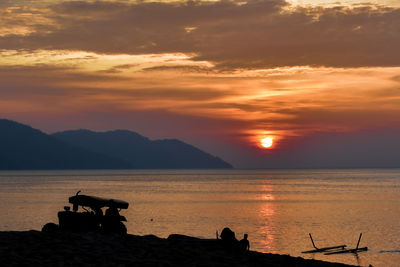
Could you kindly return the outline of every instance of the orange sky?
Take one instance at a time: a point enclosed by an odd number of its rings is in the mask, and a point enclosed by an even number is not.
[[[246,167],[257,158],[257,164],[251,166],[264,167],[265,158],[293,148],[298,140],[321,134],[344,134],[385,132],[398,129],[400,120],[400,13],[398,1],[381,1],[377,4],[353,4],[360,1],[283,1],[279,0],[251,1],[165,1],[157,2],[113,1],[16,1],[0,2],[0,117],[17,120],[48,132],[78,128],[89,128],[94,130],[129,129],[153,138],[179,138],[230,161],[236,166]],[[267,136],[274,137],[274,145],[267,150],[261,148],[259,140]]]

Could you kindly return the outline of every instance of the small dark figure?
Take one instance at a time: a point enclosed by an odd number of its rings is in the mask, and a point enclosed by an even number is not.
[[[100,218],[104,217],[103,216],[103,212],[101,208],[99,207],[93,207],[93,209],[95,213],[95,215],[99,217]]]
[[[223,229],[220,236],[223,244],[226,247],[224,248],[232,249],[236,249],[238,244],[238,240],[236,239],[235,234],[230,228],[227,227]]]
[[[235,233],[229,228],[227,227],[223,229],[220,236],[222,240],[227,242],[231,242],[235,240],[236,240]]]
[[[105,216],[113,217],[118,218],[119,221],[119,216],[120,216],[119,212],[117,208],[113,206],[112,206],[106,210]]]
[[[244,251],[248,251],[250,248],[250,244],[247,238],[248,238],[248,234],[244,234],[244,238],[243,239],[239,241],[239,245],[242,250]]]
[[[106,232],[112,232],[116,233],[120,232],[121,223],[120,220],[120,215],[118,210],[115,206],[111,205],[111,207],[110,207],[106,210],[105,215],[102,222],[103,230]]]

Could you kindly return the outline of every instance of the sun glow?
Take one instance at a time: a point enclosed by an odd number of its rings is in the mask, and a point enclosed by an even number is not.
[[[267,137],[266,137],[260,140],[261,146],[265,148],[271,148],[273,145],[273,138],[269,136]]]

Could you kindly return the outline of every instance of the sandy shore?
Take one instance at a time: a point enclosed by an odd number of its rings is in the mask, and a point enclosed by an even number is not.
[[[159,238],[155,236],[141,236],[127,235],[122,237],[114,235],[107,235],[99,233],[87,233],[83,234],[67,233],[44,233],[37,231],[32,231],[14,232],[0,232],[0,266],[228,266],[317,266],[336,267],[348,265],[311,260],[286,255],[268,254],[252,251],[239,253],[226,250],[219,242],[202,240],[172,234],[168,239]]]

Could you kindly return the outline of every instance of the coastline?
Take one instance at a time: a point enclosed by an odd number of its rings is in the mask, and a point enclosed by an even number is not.
[[[0,251],[2,266],[286,266],[345,267],[350,265],[306,259],[284,255],[264,253],[253,251],[242,252],[226,250],[220,242],[179,235],[170,235],[167,239],[157,237],[153,235],[141,236],[130,235],[122,236],[97,233],[70,233],[62,232],[46,233],[33,230],[29,231],[14,231],[0,232]]]

